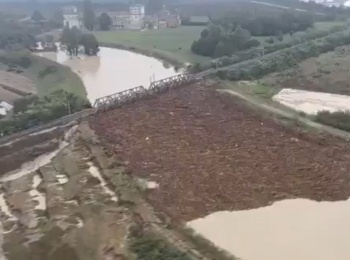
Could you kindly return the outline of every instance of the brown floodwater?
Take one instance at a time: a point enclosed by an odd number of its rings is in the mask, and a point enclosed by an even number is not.
[[[64,65],[68,66],[81,77],[86,89],[89,101],[92,103],[98,98],[138,86],[148,87],[151,81],[163,79],[178,74],[175,68],[157,59],[128,51],[110,48],[101,47],[98,56],[89,57],[82,55],[78,57],[71,58],[63,52],[53,53],[38,53],[39,56],[45,57]]]
[[[204,218],[195,220],[188,223],[188,226],[192,228],[199,234],[211,241],[216,245],[221,248],[244,260],[328,260],[332,259],[337,260],[350,260],[350,248],[349,244],[350,234],[350,199],[346,201],[330,202],[319,202],[303,199],[296,199],[277,202],[270,206],[250,210],[227,212],[229,211],[216,212]]]

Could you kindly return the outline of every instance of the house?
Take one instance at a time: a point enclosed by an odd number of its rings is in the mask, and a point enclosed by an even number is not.
[[[141,21],[145,16],[145,7],[144,5],[136,4],[137,5],[132,5],[129,7],[130,15],[131,22],[136,21]]]
[[[63,8],[64,26],[68,26],[70,28],[77,27],[78,29],[82,29],[82,26],[81,15],[78,10],[77,7],[73,6],[67,6]]]
[[[158,28],[174,28],[178,27],[181,23],[180,17],[176,14],[173,14],[168,11],[169,10],[164,9],[163,10],[159,12],[157,16],[158,20]]]
[[[130,16],[129,12],[121,11],[106,11],[107,15],[111,18],[111,23],[110,30],[114,30],[127,29],[129,24],[130,24]],[[98,12],[97,14],[98,18],[103,12]]]

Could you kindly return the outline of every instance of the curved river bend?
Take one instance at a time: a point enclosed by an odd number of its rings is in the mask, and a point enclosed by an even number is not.
[[[110,48],[101,47],[98,56],[87,57],[82,55],[82,56],[70,58],[65,52],[60,51],[57,53],[38,53],[38,55],[68,66],[81,77],[86,89],[88,98],[92,104],[98,98],[132,88],[141,85],[147,88],[151,81],[163,79],[178,74],[175,68],[157,59],[128,51]]]

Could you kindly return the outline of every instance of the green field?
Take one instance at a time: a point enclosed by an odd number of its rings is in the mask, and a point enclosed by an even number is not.
[[[32,55],[31,57],[32,61],[32,65],[23,73],[35,82],[40,96],[43,96],[51,92],[62,89],[75,94],[81,97],[86,98],[87,94],[83,83],[78,75],[73,72],[70,68],[44,58]],[[46,68],[53,68],[49,70]],[[44,73],[46,69],[47,73]]]
[[[199,39],[201,31],[206,27],[200,26],[179,26],[181,27],[171,29],[167,28],[155,30],[137,31],[111,31],[95,32],[96,36],[102,45],[106,44],[111,47],[116,46],[114,47],[134,48],[136,51],[166,59],[175,63],[209,63],[210,58],[193,54],[190,49],[193,41]],[[342,22],[316,22],[314,28],[321,30],[325,30],[337,25],[345,24]],[[259,40],[262,44],[266,44],[265,40],[271,38],[270,37],[253,37]],[[284,41],[289,41],[291,38],[289,34],[284,36]]]
[[[100,43],[114,44],[136,49],[147,54],[154,54],[159,57],[162,57],[170,61],[174,61],[177,63],[197,63],[208,62],[211,58],[196,55],[192,53],[190,49],[193,41],[199,39],[201,31],[205,28],[202,26],[181,26],[177,28],[167,28],[155,30],[139,31],[118,31],[94,32]]]

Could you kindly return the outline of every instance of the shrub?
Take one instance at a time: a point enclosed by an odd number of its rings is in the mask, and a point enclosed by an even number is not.
[[[321,42],[322,48],[325,50],[319,52],[322,53],[333,49],[331,42],[327,45],[323,42],[322,38],[347,29],[347,25],[343,26],[335,26],[328,30],[307,30],[307,33],[299,33],[295,34],[292,40],[288,42],[280,42],[262,47],[257,47],[242,51],[236,52],[230,57],[223,57],[212,61],[217,64],[216,67],[222,67],[233,64],[248,60],[278,51],[288,48],[293,47],[293,46],[307,41],[314,40]],[[221,59],[225,59],[225,62],[221,62]],[[319,38],[321,40],[315,40]]]
[[[164,241],[153,234],[142,230],[143,231],[132,232],[133,236],[131,239],[130,248],[132,252],[136,255],[136,260],[156,260],[160,259],[175,260],[188,260],[192,259],[185,254],[181,252],[174,247],[170,246]]]
[[[322,111],[316,114],[314,121],[319,122],[319,123],[331,126],[345,131],[349,131],[350,133],[350,112],[336,112],[332,113],[328,111]]]
[[[227,78],[233,80],[238,80],[255,78],[256,79],[272,72],[289,68],[295,65],[302,60],[312,57],[317,56],[321,53],[327,52],[333,50],[338,46],[345,45],[350,43],[350,31],[344,31],[340,32],[334,33],[318,40],[308,41],[282,50],[278,52],[274,52],[266,55],[232,65],[227,71]]]
[[[91,107],[89,102],[71,93],[69,93],[61,89],[60,91],[54,92],[46,96],[39,98],[32,97],[32,99],[22,101],[23,103],[15,105],[15,109],[17,112],[11,120],[4,120],[0,121],[0,135],[7,135],[19,131],[31,128],[31,127],[46,123],[59,118],[82,110]],[[26,110],[22,109],[26,108]]]

